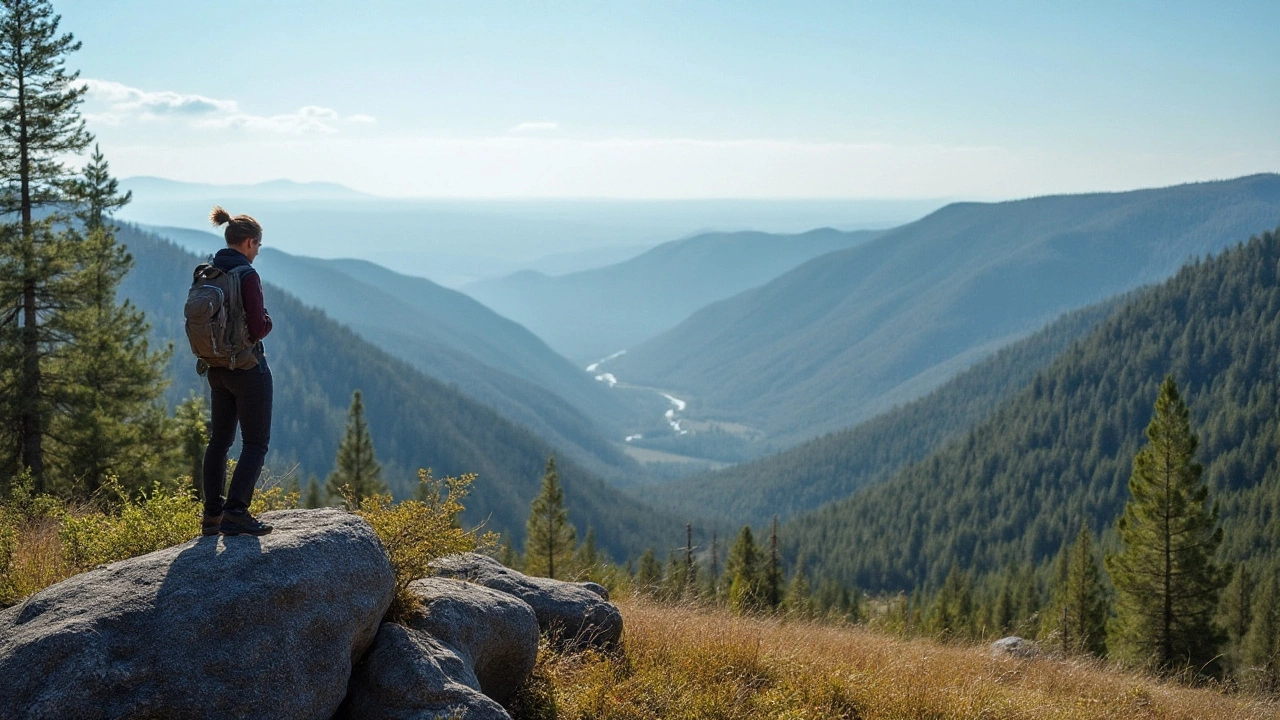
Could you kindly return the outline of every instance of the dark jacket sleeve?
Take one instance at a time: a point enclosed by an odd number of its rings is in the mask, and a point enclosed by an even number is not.
[[[246,315],[246,319],[250,336],[255,342],[264,338],[272,331],[272,322],[264,307],[264,302],[260,279],[256,272],[250,272],[243,277],[241,287],[241,296]]]

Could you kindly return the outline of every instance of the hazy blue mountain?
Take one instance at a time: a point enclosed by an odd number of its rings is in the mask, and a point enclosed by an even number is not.
[[[421,278],[403,275],[363,260],[329,260],[295,256],[265,246],[254,264],[268,281],[351,328],[367,340],[436,379],[454,384],[463,392],[544,437],[595,472],[624,485],[639,468],[614,445],[623,436],[623,419],[640,411],[626,404],[637,396],[613,392],[554,352],[528,331],[467,296]],[[224,246],[224,241],[211,233],[173,228],[154,228],[157,233],[199,253],[210,253]]]
[[[1224,540],[1219,553],[1224,560],[1274,562],[1280,549],[1280,282],[1280,235],[1269,231],[1210,259],[1191,262],[1164,284],[1138,291],[1092,333],[1069,348],[984,420],[888,480],[790,521],[780,534],[791,558],[797,552],[808,572],[873,590],[907,590],[920,585],[937,587],[954,566],[981,575],[1012,564],[1047,564],[1086,525],[1107,544],[1128,497],[1134,454],[1147,443],[1145,434],[1163,378],[1172,374],[1189,409],[1191,428],[1199,440],[1196,456],[1212,501],[1220,506]]]
[[[920,396],[973,363],[1067,311],[1170,276],[1188,258],[1215,251],[1274,225],[1280,214],[1280,175],[1266,174],[1232,180],[1120,193],[1056,196],[990,204],[959,202],[859,246],[821,256],[762,286],[702,309],[677,327],[613,360],[608,367],[621,380],[664,388],[689,402],[686,417],[741,423],[775,443],[800,440],[857,423]]]
[[[521,544],[530,502],[538,491],[547,455],[560,453],[557,447],[460,392],[456,387],[435,380],[371,344],[332,319],[270,283],[268,275],[263,294],[276,326],[265,342],[274,378],[274,414],[268,466],[278,472],[291,470],[305,487],[309,475],[323,479],[332,468],[354,389],[361,390],[376,452],[384,467],[384,479],[401,498],[413,492],[417,468],[432,467],[437,477],[472,472],[479,473],[465,516],[468,523],[482,523]],[[156,341],[176,343],[170,370],[173,383],[167,394],[171,404],[195,391],[208,395],[205,381],[197,375],[182,329],[181,309],[197,257],[155,235],[126,226],[118,235],[136,260],[136,267],[122,282],[121,295],[146,312]],[[615,557],[625,557],[679,535],[681,525],[667,516],[609,486],[570,457],[557,456],[571,519],[582,531],[593,526],[601,543]]]
[[[524,325],[565,356],[584,364],[632,347],[673,326],[703,306],[764,283],[811,258],[868,241],[880,235],[880,231],[843,232],[827,228],[796,235],[780,235],[761,232],[709,233],[663,244],[633,258],[611,266],[554,277],[528,270],[495,280],[487,280],[465,286],[463,290],[500,313]]]
[[[610,261],[617,262],[638,246],[648,248],[671,239],[712,230],[756,230],[768,232],[797,232],[820,226],[847,228],[889,227],[915,219],[943,204],[935,200],[581,200],[566,199],[490,200],[395,198],[362,195],[324,184],[273,182],[260,185],[197,185],[152,178],[129,178],[123,184],[135,190],[134,200],[117,214],[120,220],[149,225],[205,230],[210,207],[217,202],[233,213],[249,213],[264,224],[268,246],[298,255],[324,258],[357,257],[450,287],[533,268],[553,274],[608,264],[598,258],[623,250]],[[548,267],[548,257],[560,257]]]
[[[338,184],[325,182],[297,182],[281,179],[254,184],[222,185],[184,182],[149,176],[134,176],[120,181],[121,189],[134,192],[136,202],[147,203],[182,201],[197,201],[210,205],[237,200],[252,201],[350,200],[355,199],[368,199],[374,197]]]
[[[1122,297],[1066,314],[1038,332],[1003,349],[961,373],[927,395],[856,426],[808,441],[786,451],[714,472],[685,477],[669,483],[643,488],[644,500],[682,515],[712,517],[736,526],[747,523],[762,527],[775,515],[784,520],[883,481],[908,464],[917,461],[987,418],[1003,401],[1022,390],[1035,375],[1079,339],[1089,334],[1122,305]]]

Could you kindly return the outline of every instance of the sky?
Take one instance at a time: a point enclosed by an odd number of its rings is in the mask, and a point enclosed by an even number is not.
[[[1280,171],[1280,2],[1127,2],[802,2],[663,2],[431,2],[423,0],[206,0],[53,0],[63,26],[84,44],[67,62],[90,88],[82,110],[117,176],[150,175],[192,182],[251,183],[281,178],[334,182],[380,196],[448,198],[1011,198],[1054,193],[1133,189]]]

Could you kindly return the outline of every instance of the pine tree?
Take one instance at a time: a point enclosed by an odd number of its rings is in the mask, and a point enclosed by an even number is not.
[[[523,569],[523,562],[515,548],[509,542],[504,540],[500,547],[498,560],[505,566],[511,569],[519,571]]]
[[[601,564],[597,547],[596,535],[593,527],[588,527],[586,534],[583,541],[574,552],[573,563],[575,575],[581,578],[588,578],[593,579],[597,577],[601,568]]]
[[[67,278],[66,288],[78,301],[63,305],[48,325],[68,339],[47,365],[51,372],[44,377],[57,411],[49,417],[46,455],[53,480],[67,486],[74,482],[80,495],[90,495],[110,477],[116,478],[128,489],[142,489],[157,481],[167,480],[169,448],[162,427],[166,422],[160,398],[168,381],[164,372],[173,347],[153,352],[148,343],[149,326],[144,315],[127,301],[116,304],[116,288],[133,265],[133,259],[115,239],[115,227],[108,214],[127,203],[130,195],[121,195],[103,155],[96,148],[82,178],[69,185],[85,235],[76,245],[78,269]]]
[[[769,542],[769,554],[766,560],[761,581],[762,600],[765,609],[771,611],[775,610],[781,605],[783,589],[783,575],[778,547],[778,522],[776,514],[772,520]]]
[[[312,476],[309,481],[303,501],[303,507],[311,509],[319,508],[325,506],[325,499],[323,495],[320,482],[316,477]]]
[[[525,573],[555,578],[558,571],[563,576],[569,568],[576,542],[576,530],[568,520],[568,513],[564,503],[564,496],[553,456],[548,458],[539,494],[532,502],[526,528],[525,563]]]
[[[183,472],[190,477],[193,490],[199,493],[202,488],[202,477],[203,459],[209,439],[206,421],[207,407],[203,397],[192,392],[187,399],[178,405],[174,414],[174,422],[181,447],[183,462]]]
[[[1092,535],[1086,526],[1082,526],[1075,542],[1066,554],[1066,575],[1058,581],[1050,611],[1045,616],[1046,630],[1056,634],[1058,647],[1064,653],[1089,653],[1100,657],[1106,655],[1106,628],[1108,605],[1099,565],[1095,556]]]
[[[756,546],[749,526],[744,525],[730,551],[726,571],[729,581],[729,607],[733,612],[746,613],[758,611],[761,607],[763,600],[759,551]]]
[[[1255,610],[1249,630],[1243,641],[1243,668],[1240,674],[1246,686],[1260,692],[1275,693],[1280,692],[1280,581],[1276,573],[1272,571],[1254,603]]]
[[[45,327],[51,315],[76,298],[66,286],[66,278],[75,272],[75,241],[53,228],[62,218],[56,213],[37,220],[34,211],[66,201],[64,189],[72,173],[65,165],[66,157],[81,153],[92,140],[78,111],[87,87],[77,83],[78,73],[65,71],[65,57],[81,47],[71,34],[58,34],[59,19],[48,0],[0,0],[0,171],[5,186],[2,213],[5,217],[17,216],[17,222],[6,222],[0,233],[0,341],[5,425],[13,434],[15,457],[8,460],[9,470],[28,468],[35,479],[37,491],[45,491],[45,436],[52,403],[46,379],[48,356],[62,344],[56,328]]]
[[[376,494],[383,494],[388,491],[381,479],[381,468],[375,457],[374,449],[369,429],[365,420],[361,391],[355,390],[349,412],[345,432],[337,453],[335,468],[326,481],[326,491],[330,497],[341,497],[358,504],[363,499]]]
[[[1252,615],[1254,583],[1252,574],[1247,566],[1241,564],[1236,566],[1231,580],[1223,591],[1219,613],[1219,622],[1226,632],[1227,644],[1225,655],[1229,662],[1230,667],[1234,672],[1243,666],[1243,643],[1252,623]]]
[[[1116,525],[1124,549],[1107,557],[1106,565],[1118,593],[1115,633],[1123,654],[1169,671],[1187,667],[1208,669],[1216,656],[1221,634],[1212,622],[1218,596],[1226,581],[1224,570],[1212,561],[1222,537],[1217,508],[1207,509],[1208,489],[1201,480],[1202,467],[1193,459],[1199,441],[1190,429],[1189,412],[1171,375],[1162,383],[1152,419],[1146,430],[1148,444],[1136,454],[1129,486],[1131,497]]]
[[[807,618],[813,615],[814,610],[811,590],[802,566],[796,569],[791,581],[788,585],[782,606],[787,613],[801,618]]]
[[[972,581],[968,573],[962,572],[957,565],[953,564],[930,609],[926,623],[929,632],[941,638],[960,637],[971,637],[974,633],[974,621],[976,609],[973,593]]]
[[[650,546],[640,557],[635,577],[635,587],[639,593],[653,598],[659,593],[662,581],[662,569],[656,558],[655,550]]]

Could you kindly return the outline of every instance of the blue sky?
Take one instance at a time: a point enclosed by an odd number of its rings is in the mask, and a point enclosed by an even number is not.
[[[1162,185],[1280,170],[1279,2],[937,2],[587,2],[241,1],[54,0],[64,24],[84,45],[69,61],[91,85],[84,111],[118,175],[149,174],[190,181],[238,183],[280,178],[333,181],[383,195],[450,197],[769,197],[994,198]]]

